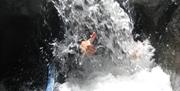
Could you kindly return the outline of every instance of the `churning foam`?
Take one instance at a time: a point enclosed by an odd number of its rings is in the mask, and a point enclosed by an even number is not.
[[[170,85],[170,76],[164,73],[160,67],[156,67],[151,70],[152,71],[143,70],[133,75],[129,76],[113,76],[112,74],[108,74],[108,75],[95,78],[84,84],[80,86],[79,84],[74,84],[67,82],[63,84],[56,84],[57,87],[56,87],[55,91],[172,91],[172,89]]]

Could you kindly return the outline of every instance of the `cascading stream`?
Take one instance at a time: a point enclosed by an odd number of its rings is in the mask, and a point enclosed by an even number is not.
[[[170,83],[169,75],[165,74],[160,67],[154,67],[153,69],[154,60],[152,57],[154,54],[155,49],[151,45],[148,39],[147,39],[142,42],[133,40],[132,32],[133,28],[133,22],[130,17],[119,5],[116,1],[112,0],[54,0],[53,3],[59,13],[59,17],[63,19],[65,26],[65,39],[62,41],[55,41],[52,44],[54,49],[53,54],[56,60],[55,61],[59,66],[59,73],[63,73],[66,78],[66,82],[62,84],[56,83],[55,90],[60,91],[110,91],[108,90],[117,91],[132,91],[136,90],[143,91],[172,91]],[[82,56],[76,49],[78,48],[78,41],[82,39],[87,39],[92,31],[97,33],[97,40],[95,44],[97,50],[97,54],[91,57]]]

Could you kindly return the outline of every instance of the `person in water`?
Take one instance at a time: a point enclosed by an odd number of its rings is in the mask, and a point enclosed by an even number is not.
[[[89,56],[95,54],[96,50],[96,49],[93,44],[93,43],[96,38],[96,33],[94,32],[89,36],[91,37],[87,40],[85,40],[81,41],[80,45],[80,49],[82,54],[85,55]]]

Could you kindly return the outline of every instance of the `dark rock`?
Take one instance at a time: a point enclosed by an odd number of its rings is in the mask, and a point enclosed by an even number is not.
[[[0,19],[1,41],[2,39],[1,46],[1,60],[0,67],[1,65],[0,74],[0,81],[2,81],[5,87],[9,91],[20,91],[24,89],[22,88],[29,89],[36,89],[38,90],[39,88],[43,89],[46,87],[47,75],[47,63],[49,63],[44,60],[51,60],[52,58],[52,53],[51,46],[49,45],[55,38],[60,39],[64,38],[63,37],[63,29],[59,26],[61,22],[58,17],[57,11],[55,9],[52,4],[47,3],[46,1],[42,2],[41,0],[20,0],[22,1],[14,0],[1,0],[0,3]]]
[[[176,71],[179,75],[180,73],[180,20],[179,22],[180,18],[180,6],[179,6],[176,11],[175,11],[171,20],[168,24],[167,28],[170,32],[172,38],[171,42],[173,43],[175,54],[174,55],[175,63]]]

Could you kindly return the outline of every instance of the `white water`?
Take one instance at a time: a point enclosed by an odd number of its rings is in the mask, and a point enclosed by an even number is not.
[[[82,84],[84,85],[79,86],[79,84],[74,84],[67,82],[63,84],[56,84],[57,86],[56,90],[59,91],[172,91],[170,84],[169,75],[165,74],[160,67],[155,67],[157,68],[153,68],[151,72],[147,71],[144,70],[137,73],[133,75],[129,76],[113,76],[112,74],[108,74],[108,75],[102,77],[98,77],[89,81],[88,83]]]
[[[53,55],[57,58],[60,66],[60,72],[64,72],[67,77],[65,84],[60,84],[56,83],[55,89],[58,91],[110,91],[108,90],[115,91],[172,91],[170,83],[170,76],[164,73],[160,67],[154,67],[153,69],[154,59],[151,58],[154,54],[155,49],[151,45],[148,39],[147,39],[142,42],[133,40],[132,31],[133,27],[133,23],[131,19],[128,15],[119,5],[116,1],[112,0],[60,0],[58,1],[52,1],[57,9],[65,24],[66,33],[65,34],[65,40],[61,41],[56,41],[53,43],[54,47]],[[96,45],[96,48],[105,48],[99,52],[101,53],[91,57],[82,56],[69,48],[77,45],[77,41],[80,39],[87,39],[89,34],[94,31],[97,33],[98,37]],[[80,69],[73,68],[70,72],[67,63],[77,67]],[[76,56],[72,59],[66,56],[68,52]],[[76,64],[70,64],[74,62]],[[67,59],[70,59],[68,62]]]

